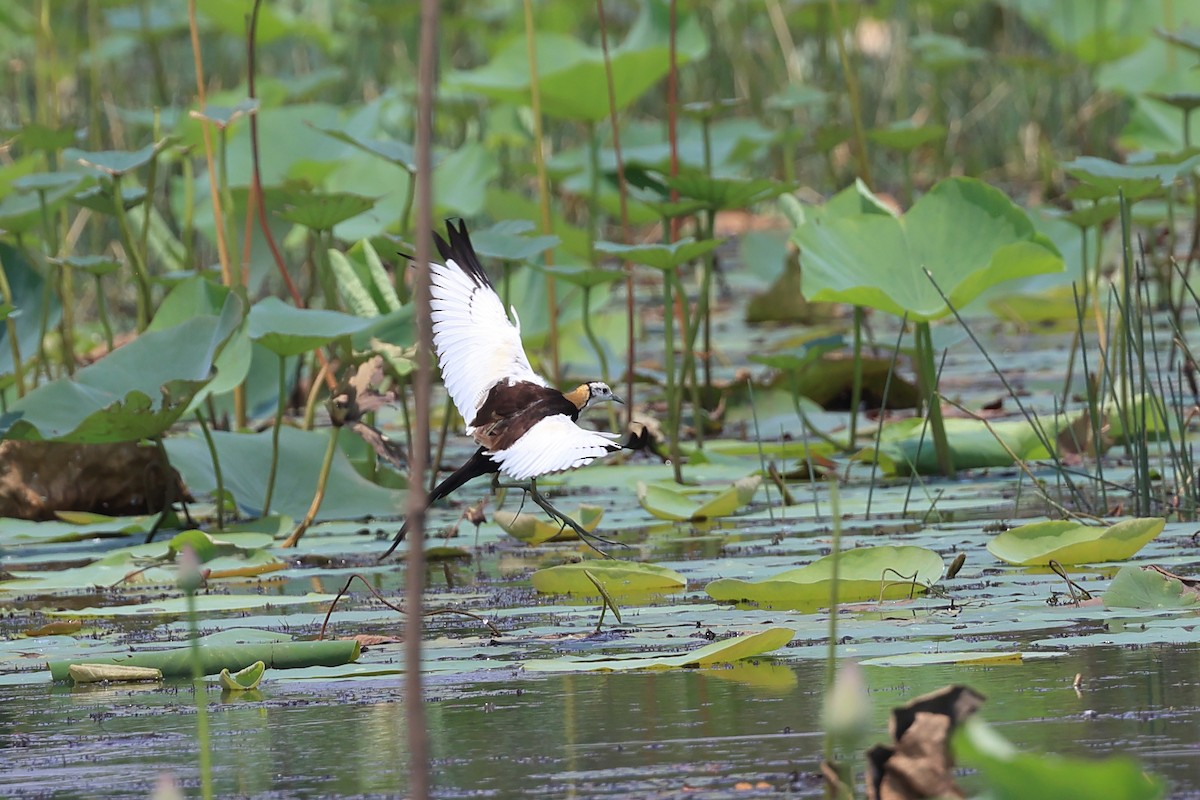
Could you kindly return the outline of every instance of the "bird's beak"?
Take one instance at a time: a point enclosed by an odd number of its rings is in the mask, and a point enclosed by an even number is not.
[[[620,404],[625,404],[625,401],[619,397],[614,394],[611,397],[612,400]]]

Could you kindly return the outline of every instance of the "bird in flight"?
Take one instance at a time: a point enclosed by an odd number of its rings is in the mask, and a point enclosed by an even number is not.
[[[435,233],[433,238],[443,262],[429,264],[433,339],[446,390],[467,424],[466,432],[480,447],[461,467],[431,490],[427,501],[430,505],[478,476],[500,472],[517,481],[529,480],[529,492],[536,504],[561,523],[572,528],[586,541],[594,536],[552,506],[536,488],[536,477],[576,468],[622,448],[615,434],[587,430],[576,424],[580,413],[592,403],[606,401],[622,402],[603,381],[586,382],[565,393],[553,387],[532,369],[520,339],[519,318],[514,307],[511,321],[471,244],[464,221],[457,227],[447,222],[448,241]],[[407,534],[406,521],[381,559],[392,553]]]

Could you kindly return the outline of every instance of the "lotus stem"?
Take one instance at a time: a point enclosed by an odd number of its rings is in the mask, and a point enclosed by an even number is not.
[[[261,516],[269,516],[276,479],[279,456],[279,440],[281,424],[286,410],[286,359],[282,356],[278,356],[279,363],[277,393],[278,391],[277,407],[272,429],[272,455],[265,497]]]
[[[201,412],[197,408],[195,415],[198,422],[212,461],[216,486],[216,509],[218,530],[224,530],[224,507],[226,495],[224,485],[223,476],[218,453],[213,436]]]
[[[295,547],[307,530],[315,520],[325,495],[334,457],[337,451],[338,436],[341,428],[335,425],[330,428],[330,436],[318,478],[316,490],[309,508],[303,520],[286,540],[280,545],[284,548]]]

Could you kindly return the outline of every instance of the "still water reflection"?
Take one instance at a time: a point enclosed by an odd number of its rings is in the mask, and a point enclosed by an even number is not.
[[[427,701],[437,797],[676,797],[735,797],[776,796],[780,788],[800,797],[821,795],[811,775],[819,757],[820,664],[763,662],[734,669],[627,674],[582,674],[533,677],[490,672],[471,683],[432,684]],[[966,682],[990,697],[983,713],[1021,747],[1077,754],[1131,753],[1172,783],[1172,797],[1200,797],[1200,649],[1177,648],[1091,648],[1086,654],[990,668],[939,667],[867,668],[881,738],[888,709],[906,698],[951,682]],[[216,793],[223,797],[397,796],[405,791],[406,752],[399,680],[302,683],[269,681],[258,696],[224,703],[210,693]],[[160,771],[170,771],[188,788],[197,784],[193,712],[190,691],[178,689],[82,689],[29,685],[0,687],[0,797],[147,797]],[[1081,697],[1070,686],[1077,671],[1086,680]]]

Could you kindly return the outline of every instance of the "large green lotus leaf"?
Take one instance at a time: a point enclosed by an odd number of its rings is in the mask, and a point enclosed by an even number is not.
[[[0,264],[3,268],[12,294],[13,303],[20,313],[11,316],[22,361],[29,361],[36,353],[42,330],[44,283],[42,276],[33,268],[23,251],[16,249],[6,242],[0,242]],[[9,338],[8,324],[0,324],[0,385],[4,384],[14,371],[13,348]],[[48,308],[44,309],[48,317],[45,324],[49,327],[57,325],[61,314],[61,304],[55,291],[50,294]],[[5,228],[4,221],[0,218],[0,228]],[[12,228],[6,228],[11,234]]]
[[[373,140],[335,126],[323,127],[313,125],[314,129],[365,152],[389,162],[412,174],[416,172],[415,152],[411,146],[404,142],[393,140]]]
[[[606,119],[609,114],[608,92],[609,88],[602,51],[565,35],[554,33],[537,33],[535,39],[541,107],[549,116],[596,122]],[[662,0],[645,0],[638,18],[625,41],[611,52],[612,87],[617,108],[624,108],[665,77],[669,67],[669,46],[666,7]],[[530,101],[530,71],[526,43],[524,37],[515,37],[487,64],[479,69],[452,74],[444,80],[447,87],[480,93],[496,99],[528,105]],[[701,56],[707,51],[707,43],[695,17],[680,18],[676,36],[677,60],[680,65]]]
[[[742,209],[791,191],[794,187],[768,178],[746,179],[714,178],[699,170],[689,170],[666,180],[666,184],[684,197],[702,202],[706,208],[715,210]]]
[[[1050,521],[1031,523],[1002,532],[988,542],[987,549],[998,559],[1020,566],[1047,565],[1052,560],[1064,565],[1118,561],[1130,558],[1164,530],[1165,520],[1161,518],[1136,518],[1123,521],[1107,527],[1086,525],[1071,521]]]
[[[690,494],[659,484],[637,483],[637,493],[639,504],[658,519],[700,521],[733,515],[752,500],[762,480],[760,475],[751,475],[738,480],[714,497],[703,502],[696,501]]]
[[[1062,800],[1066,798],[1104,798],[1108,800],[1155,800],[1163,796],[1164,788],[1161,781],[1147,774],[1135,760],[1124,756],[1096,759],[1069,758],[1053,755],[1021,753],[989,726],[978,719],[969,719],[954,740],[954,756],[961,765],[977,769],[987,796],[996,800]]]
[[[976,469],[1012,466],[1014,454],[1023,461],[1051,457],[1032,426],[1027,420],[1009,420],[986,423],[980,420],[952,418],[943,421],[956,469]],[[866,448],[859,457],[870,460],[873,452],[886,473],[894,475],[929,474],[939,472],[931,436],[928,431],[922,432],[923,419],[913,419],[887,426],[884,439],[876,452]]]
[[[1092,156],[1082,156],[1063,164],[1063,169],[1073,177],[1087,184],[1087,188],[1072,193],[1077,196],[1093,200],[1114,197],[1122,194],[1129,200],[1136,200],[1162,192],[1182,176],[1191,173],[1200,162],[1200,155],[1193,155],[1180,159],[1169,159],[1144,163],[1120,163]]]
[[[175,285],[160,304],[147,330],[153,331],[166,329],[199,315],[219,313],[230,295],[231,290],[201,276],[192,276]],[[194,396],[188,410],[193,411],[211,395],[220,395],[231,391],[245,380],[250,370],[252,359],[252,344],[243,324],[235,331],[214,362],[216,376]],[[277,386],[277,382],[273,380],[272,387]]]
[[[446,155],[439,163],[434,174],[434,194],[438,207],[443,214],[470,217],[478,216],[485,206],[487,189],[500,176],[501,168],[498,156],[490,149],[480,143],[468,142],[457,150]]]
[[[1192,608],[1200,605],[1200,593],[1194,586],[1190,587],[1177,578],[1171,577],[1152,567],[1139,567],[1128,565],[1119,569],[1102,598],[1107,608],[1169,609]]]
[[[328,444],[328,432],[307,432],[284,426],[280,431],[279,472],[272,501],[272,511],[299,519],[306,514],[316,488],[319,470]],[[213,435],[219,455],[225,489],[232,493],[240,508],[251,514],[260,514],[271,460],[271,430],[255,434],[244,434],[214,431]],[[383,488],[368,481],[357,473],[341,451],[336,454],[318,519],[360,519],[370,517],[393,518],[401,514],[404,493]],[[165,443],[171,462],[192,492],[215,492],[216,485],[211,458],[202,437],[194,436],[169,437]]]
[[[0,418],[0,430],[7,438],[85,443],[129,441],[156,436],[164,432],[184,413],[194,394],[210,380],[215,357],[241,322],[242,302],[235,295],[228,296],[220,316],[200,315],[166,330],[148,332],[94,364],[77,372],[73,379],[59,379],[37,389],[11,405],[9,413]]]
[[[267,297],[253,306],[248,316],[248,332],[251,339],[261,344],[280,356],[293,356],[308,352],[341,337],[351,335],[368,327],[373,321],[334,311],[295,308],[274,297]]]
[[[537,235],[535,225],[527,220],[507,219],[499,221],[490,227],[471,230],[471,239],[477,253],[484,258],[514,261],[528,261],[546,250],[559,244],[560,238],[554,235]]]
[[[86,167],[97,170],[104,174],[112,176],[121,176],[148,164],[165,147],[171,143],[172,139],[166,138],[135,151],[100,151],[90,152],[69,148],[64,151],[63,158],[68,161],[75,161]]]
[[[723,664],[768,653],[786,645],[796,635],[792,628],[773,627],[766,630],[722,640],[686,653],[669,655],[640,653],[625,657],[586,658],[568,657],[543,661],[530,661],[523,664],[525,670],[547,672],[586,671],[625,671],[649,669],[693,668]]]
[[[664,271],[672,270],[704,255],[720,246],[721,240],[709,239],[697,241],[688,236],[670,244],[651,244],[629,245],[605,241],[595,242],[595,251],[619,257],[626,260]]]
[[[337,224],[363,213],[374,207],[377,199],[347,192],[334,192],[330,193],[302,193],[278,213],[280,217],[294,224],[318,231],[330,230]]]
[[[530,545],[535,545],[554,540],[571,540],[579,538],[577,533],[571,528],[549,519],[539,514],[498,510],[493,513],[493,520],[508,534]],[[582,505],[568,515],[576,521],[588,532],[594,532],[605,511],[598,505]]]
[[[871,599],[894,599],[911,595],[914,578],[918,586],[931,584],[940,579],[944,566],[940,554],[926,548],[911,546],[880,546],[851,549],[840,554],[838,568],[838,602],[853,602]],[[748,601],[776,608],[808,609],[826,606],[831,601],[833,556],[826,556],[803,567],[784,572],[762,581],[747,581],[735,579],[718,579],[705,586],[706,592],[716,600],[726,602]]]
[[[812,215],[792,235],[802,251],[804,295],[811,301],[832,301],[872,307],[916,321],[929,321],[952,313],[924,271],[926,267],[955,308],[963,308],[988,287],[1006,280],[1062,270],[1065,264],[1048,239],[1037,233],[1026,214],[1000,191],[972,178],[954,178],[940,182],[902,217],[874,213],[830,216]]]
[[[537,591],[548,594],[573,594],[593,597],[597,595],[597,589],[584,572],[590,573],[610,594],[641,594],[682,589],[686,584],[686,579],[677,571],[652,564],[614,560],[600,560],[596,559],[551,567],[535,571],[531,577],[532,585]]]

